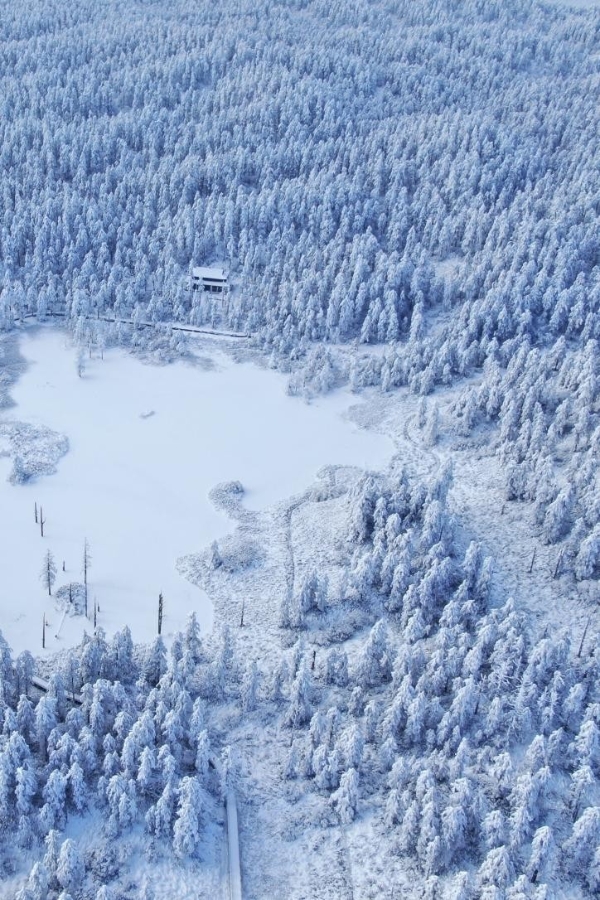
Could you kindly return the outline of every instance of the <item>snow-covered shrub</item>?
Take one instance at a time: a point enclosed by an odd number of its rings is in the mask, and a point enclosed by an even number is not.
[[[233,481],[221,482],[213,487],[209,493],[209,497],[214,506],[231,515],[235,515],[242,501],[245,491],[243,486],[240,481]]]
[[[33,478],[54,473],[59,461],[69,450],[69,443],[67,437],[59,434],[43,426],[38,426],[22,423],[1,423],[0,428],[0,437],[8,437],[13,466],[9,479],[15,484],[22,484]]]
[[[231,575],[254,566],[260,566],[264,559],[264,551],[258,542],[239,532],[235,532],[226,536],[217,542],[219,565]]]
[[[84,615],[86,607],[86,588],[84,584],[77,582],[72,582],[63,585],[56,590],[54,595],[56,607],[71,616],[78,615]]]

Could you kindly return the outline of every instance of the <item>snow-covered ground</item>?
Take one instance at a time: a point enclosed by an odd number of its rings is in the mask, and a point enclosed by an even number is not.
[[[71,581],[80,581],[84,538],[91,546],[90,607],[96,597],[100,606],[99,623],[109,634],[128,623],[136,641],[149,641],[156,633],[158,592],[165,596],[164,634],[180,629],[189,611],[195,609],[204,629],[212,625],[212,607],[206,596],[176,573],[176,558],[198,551],[230,530],[230,523],[211,503],[207,494],[218,482],[237,479],[246,487],[245,502],[252,509],[264,508],[309,485],[318,469],[331,462],[381,469],[392,455],[393,445],[388,438],[356,427],[343,414],[355,399],[343,391],[309,404],[286,395],[283,376],[248,363],[236,364],[217,348],[211,351],[211,362],[199,357],[197,364],[181,362],[163,367],[147,365],[119,350],[108,351],[103,358],[87,360],[83,377],[77,376],[76,352],[63,332],[43,327],[24,334],[20,349],[29,366],[11,392],[16,406],[1,414],[0,426],[16,422],[47,428],[68,438],[69,450],[58,460],[56,472],[16,486],[8,482],[12,462],[0,457],[0,570],[3,574],[0,590],[1,629],[15,652],[26,649],[40,655],[43,612],[49,620],[47,653],[75,644],[91,624],[81,617],[65,619],[58,638],[54,637],[62,619],[39,579],[45,552],[52,551],[58,571],[55,589]],[[35,502],[44,509],[45,536],[42,540],[33,517]],[[5,436],[1,450],[9,447]]]
[[[550,0],[548,1],[558,6],[563,6],[578,9],[591,9],[600,6],[600,0]]]

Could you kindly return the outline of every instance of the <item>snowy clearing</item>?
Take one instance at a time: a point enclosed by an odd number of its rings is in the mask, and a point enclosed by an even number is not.
[[[1,414],[0,427],[10,430],[15,422],[49,430],[68,439],[68,451],[57,461],[57,473],[15,485],[8,482],[12,461],[0,457],[0,503],[3,539],[0,543],[0,566],[4,573],[0,602],[3,632],[16,653],[24,648],[40,653],[43,612],[49,620],[46,651],[50,653],[79,642],[84,627],[92,627],[83,617],[67,617],[56,640],[55,635],[61,619],[39,578],[45,552],[52,550],[58,571],[55,589],[69,582],[81,582],[82,548],[86,536],[92,552],[89,593],[90,616],[95,596],[100,606],[98,622],[109,634],[128,623],[136,641],[148,641],[155,635],[158,591],[165,595],[165,635],[180,629],[189,610],[195,609],[204,628],[212,627],[212,608],[205,596],[176,573],[176,558],[197,551],[231,529],[229,524],[208,499],[209,491],[219,482],[238,478],[245,487],[245,500],[252,509],[263,508],[306,486],[322,465],[337,462],[364,467],[383,467],[394,449],[389,439],[357,428],[342,417],[353,398],[342,392],[309,405],[285,394],[283,376],[247,363],[235,364],[220,351],[213,350],[214,367],[209,370],[183,362],[163,367],[145,365],[121,351],[109,351],[102,359],[87,360],[84,377],[78,377],[74,351],[61,331],[42,329],[26,333],[20,347],[29,367],[11,392],[16,406]],[[34,520],[34,503],[43,507],[46,522],[44,540]]]

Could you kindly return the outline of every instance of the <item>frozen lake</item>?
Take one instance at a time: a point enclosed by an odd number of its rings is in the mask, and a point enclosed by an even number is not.
[[[99,623],[109,635],[128,623],[136,641],[149,641],[155,636],[158,592],[165,596],[164,636],[179,630],[190,610],[195,610],[204,630],[212,626],[212,607],[206,596],[176,573],[176,558],[198,551],[233,528],[233,524],[213,508],[207,494],[218,482],[237,479],[245,486],[248,508],[264,508],[308,486],[321,466],[339,463],[379,469],[388,463],[394,448],[389,438],[357,428],[342,415],[357,400],[343,391],[309,404],[285,394],[285,377],[246,363],[238,365],[215,348],[212,370],[182,362],[162,367],[144,364],[122,351],[111,350],[101,359],[87,360],[84,377],[77,377],[75,350],[63,332],[44,327],[23,335],[20,346],[29,367],[11,392],[17,406],[0,415],[0,421],[14,420],[48,427],[69,437],[70,448],[55,473],[17,487],[6,481],[11,465],[0,457],[0,628],[16,653],[26,648],[40,655],[43,612],[50,622],[47,644],[49,654],[78,642],[88,622],[82,617],[66,618],[58,639],[54,636],[61,619],[39,578],[45,552],[51,549],[59,572],[55,586],[81,580],[82,547],[87,536],[92,556],[89,584],[90,605],[96,596],[101,608]],[[34,502],[43,505],[46,524],[43,540],[34,521]]]

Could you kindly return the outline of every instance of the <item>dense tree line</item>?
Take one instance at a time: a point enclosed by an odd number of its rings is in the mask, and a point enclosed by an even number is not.
[[[287,627],[309,630],[344,611],[348,622],[355,620],[355,608],[367,611],[374,625],[331,647],[313,674],[298,643],[285,667],[292,684],[280,699],[282,723],[297,730],[283,773],[287,779],[300,779],[330,801],[333,820],[349,823],[364,810],[377,810],[385,839],[421,872],[429,897],[546,897],[558,886],[579,883],[585,895],[600,888],[600,814],[598,784],[600,753],[599,660],[594,640],[583,644],[579,636],[563,633],[533,641],[512,600],[494,608],[490,603],[492,564],[474,541],[461,551],[444,500],[452,477],[446,469],[428,489],[401,476],[392,482],[366,477],[353,499],[349,538],[356,551],[344,585],[334,594],[313,574],[299,586],[291,617],[286,609]],[[272,699],[279,697],[279,681]]]
[[[563,436],[575,435],[576,467],[587,474],[551,511],[546,534],[553,542],[569,532],[571,511],[577,510],[586,527],[575,535],[578,577],[598,573],[598,510],[588,496],[597,495],[598,359],[600,284],[600,185],[596,156],[599,13],[563,10],[531,2],[428,0],[424,3],[275,2],[172,5],[81,2],[68,8],[35,1],[29,5],[5,4],[0,51],[3,103],[0,127],[0,327],[8,327],[24,313],[65,312],[81,340],[104,342],[107,333],[91,332],[85,317],[108,313],[136,321],[191,321],[247,329],[281,366],[308,353],[308,391],[328,389],[342,377],[332,356],[310,344],[353,340],[390,346],[384,358],[367,357],[349,372],[353,385],[378,384],[386,391],[403,384],[422,395],[484,367],[483,389],[466,393],[459,412],[465,433],[485,419],[500,421],[504,454],[517,469],[508,491],[536,496],[537,471]],[[240,285],[226,300],[184,290],[189,267],[218,259],[229,261]],[[110,337],[130,341],[131,333],[116,328]],[[512,402],[497,401],[509,381]],[[443,311],[445,326],[432,327]],[[135,343],[149,339],[137,329]]]
[[[74,316],[108,308],[130,313],[140,303],[156,318],[204,317],[209,311],[191,307],[181,277],[191,264],[225,256],[243,273],[243,299],[226,312],[232,322],[244,323],[282,350],[316,338],[393,342],[423,329],[423,315],[430,306],[467,302],[469,345],[494,336],[501,341],[550,321],[554,330],[596,336],[598,291],[598,177],[595,159],[597,36],[593,21],[529,3],[398,3],[386,9],[364,3],[226,4],[187,11],[145,5],[136,12],[122,2],[82,3],[68,11],[35,3],[26,12],[11,4],[4,20],[0,69],[3,78],[2,163],[6,174],[0,202],[4,317],[9,319],[26,307],[43,313],[58,305]],[[437,279],[433,262],[460,253],[470,262],[464,284]]]
[[[176,637],[168,655],[160,636],[149,648],[135,648],[127,627],[107,642],[101,629],[84,639],[80,647],[68,653],[50,677],[48,692],[32,698],[30,681],[36,665],[28,651],[13,659],[6,643],[0,635],[1,666],[0,691],[0,834],[0,865],[4,866],[14,853],[13,837],[24,856],[39,856],[38,848],[43,841],[48,852],[33,868],[27,884],[19,894],[20,900],[45,900],[63,888],[76,897],[102,885],[95,873],[88,871],[75,843],[59,838],[69,815],[100,807],[104,812],[104,838],[110,840],[142,819],[148,834],[169,842],[176,857],[198,857],[205,827],[220,817],[218,811],[226,785],[227,767],[220,762],[221,747],[211,748],[206,708],[223,700],[232,671],[233,644],[226,630],[210,651],[203,648],[193,613],[184,632]],[[243,684],[236,692],[245,697]]]
[[[399,477],[364,476],[349,503],[348,542],[353,551],[342,581],[333,588],[323,573],[308,571],[281,607],[282,635],[297,633],[297,640],[266,669],[241,658],[228,628],[202,641],[194,615],[167,652],[160,636],[149,647],[135,647],[127,628],[108,641],[100,629],[63,657],[51,676],[47,693],[33,698],[29,687],[36,663],[26,651],[14,659],[6,643],[0,640],[0,866],[13,857],[15,847],[35,863],[19,900],[56,896],[61,887],[77,898],[101,886],[87,856],[61,834],[69,816],[100,808],[105,822],[100,840],[109,841],[143,823],[147,834],[179,858],[201,858],[205,831],[218,819],[230,768],[228,742],[235,742],[235,722],[276,734],[282,779],[299,780],[325,802],[319,824],[350,824],[357,816],[373,815],[385,843],[414,867],[433,897],[541,897],[555,884],[593,892],[600,886],[600,732],[599,663],[595,640],[563,632],[534,639],[511,599],[499,607],[491,603],[492,564],[475,541],[461,546],[446,500],[453,474],[445,467],[428,486]],[[311,646],[315,629],[322,637]]]

